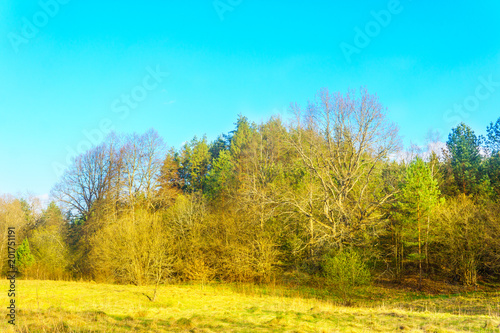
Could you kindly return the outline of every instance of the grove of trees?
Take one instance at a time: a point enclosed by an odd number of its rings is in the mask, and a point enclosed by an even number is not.
[[[293,116],[289,123],[276,116],[261,124],[250,123],[245,116],[239,116],[234,130],[210,142],[204,137],[195,137],[178,149],[169,148],[156,131],[126,135],[112,134],[101,144],[76,157],[52,191],[53,202],[41,210],[35,200],[3,196],[0,200],[0,253],[6,266],[7,227],[16,226],[23,274],[30,278],[49,279],[86,279],[113,283],[158,284],[168,281],[192,281],[265,282],[290,279],[304,282],[315,277],[333,277],[348,284],[354,280],[340,277],[342,271],[359,276],[364,284],[371,276],[399,280],[409,276],[417,277],[420,285],[423,278],[475,285],[481,281],[500,279],[500,129],[500,118],[488,126],[486,138],[478,136],[464,123],[451,130],[444,150],[403,153],[397,126],[389,121],[378,98],[364,90],[333,94],[324,88],[308,106],[290,105]]]

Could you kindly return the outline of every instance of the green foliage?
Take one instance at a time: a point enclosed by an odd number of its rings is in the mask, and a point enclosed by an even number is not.
[[[229,152],[225,150],[219,152],[219,157],[215,160],[213,162],[211,169],[208,173],[206,182],[207,184],[207,194],[212,198],[226,194],[229,192],[232,181],[234,177],[234,169],[235,167],[231,156]]]
[[[212,159],[217,159],[222,151],[228,150],[229,149],[230,139],[228,136],[223,134],[219,136],[216,140],[211,143],[209,149]]]
[[[491,186],[496,195],[497,200],[500,199],[500,152],[497,152],[497,153],[493,155],[486,161],[485,166],[489,180],[491,184]]]
[[[500,153],[500,119],[499,117],[495,124],[491,123],[487,128],[487,146],[493,156],[499,153]]]
[[[35,263],[35,259],[30,250],[29,242],[27,238],[26,237],[18,248],[17,247],[16,254],[16,265],[18,269],[22,272],[25,272],[29,267]]]
[[[236,158],[236,159],[240,158],[242,153],[243,153],[245,148],[251,140],[253,133],[255,132],[248,120],[248,118],[241,115],[240,114],[236,123],[236,130],[232,132],[232,136],[230,140],[230,149],[232,156]]]
[[[425,257],[422,249],[423,239],[423,220],[425,217],[429,218],[429,214],[438,201],[440,193],[437,182],[434,178],[431,170],[428,164],[424,162],[421,158],[417,157],[409,166],[406,172],[405,179],[397,196],[398,201],[397,205],[399,209],[404,228],[402,245],[407,247],[418,246],[418,251],[409,252],[407,256],[409,260],[419,261],[419,286],[420,286],[422,275],[422,262]]]
[[[434,178],[428,164],[424,162],[421,158],[417,157],[410,165],[406,173],[405,179],[401,187],[400,192],[397,196],[399,206],[406,218],[410,221],[417,222],[418,219],[428,215],[433,207],[437,204],[440,193],[437,182]]]
[[[451,154],[451,164],[456,183],[460,191],[465,194],[476,194],[478,190],[477,182],[480,180],[479,169],[481,160],[479,140],[471,128],[463,123],[462,123],[453,129],[448,138],[447,145],[448,149]]]
[[[323,267],[325,276],[330,286],[336,291],[340,292],[344,300],[347,302],[355,287],[369,284],[371,279],[371,275],[365,263],[355,250],[348,248],[339,251],[333,255],[327,255],[324,260]]]
[[[182,149],[180,156],[180,174],[184,184],[184,189],[189,192],[203,191],[205,184],[205,178],[209,170],[211,157],[206,137],[204,137],[200,140],[195,137],[190,143],[186,143]]]
[[[488,158],[484,161],[483,165],[484,175],[488,177],[489,183],[484,178],[482,182],[483,188],[487,191],[489,190],[494,194],[491,196],[496,197],[497,200],[500,199],[500,117],[495,123],[491,123],[487,128],[487,137],[482,139],[485,145],[485,150],[489,153]]]

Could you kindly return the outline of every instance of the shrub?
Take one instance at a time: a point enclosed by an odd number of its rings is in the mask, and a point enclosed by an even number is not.
[[[27,276],[27,271],[30,266],[34,264],[35,260],[33,255],[31,253],[29,243],[27,238],[25,238],[20,246],[17,248],[16,253],[16,264],[20,271]]]
[[[345,249],[339,251],[333,255],[328,255],[324,258],[323,269],[328,284],[334,291],[338,292],[344,301],[344,302],[349,303],[354,287],[370,284],[371,275],[366,265],[357,252],[351,249]]]

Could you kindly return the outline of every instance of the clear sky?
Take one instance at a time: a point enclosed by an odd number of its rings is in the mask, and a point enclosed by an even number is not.
[[[90,136],[94,141],[111,128],[118,132],[142,132],[154,126],[170,145],[177,147],[194,136],[206,134],[210,140],[233,129],[239,112],[259,123],[280,112],[286,120],[289,102],[306,104],[322,86],[338,92],[365,85],[370,93],[377,93],[393,121],[399,124],[406,145],[412,142],[422,144],[429,129],[441,129],[443,142],[451,128],[463,120],[479,134],[485,133],[486,125],[500,117],[500,1],[427,1],[423,0],[359,1],[280,1],[244,0],[162,1],[28,0],[3,0],[0,6],[0,193],[46,195],[58,179],[57,167],[64,167],[70,152],[86,148]]]

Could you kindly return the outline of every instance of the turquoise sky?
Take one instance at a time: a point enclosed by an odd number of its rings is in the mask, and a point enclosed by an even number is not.
[[[86,148],[90,140],[99,140],[102,133],[113,129],[119,132],[142,132],[152,127],[156,128],[169,145],[177,147],[194,136],[206,133],[209,139],[233,129],[238,114],[242,113],[258,123],[279,112],[287,120],[289,102],[307,103],[322,86],[338,92],[366,85],[369,92],[378,94],[391,119],[399,124],[405,144],[412,142],[422,144],[429,129],[441,129],[443,142],[451,128],[463,120],[479,134],[484,133],[488,123],[500,117],[500,2],[496,1],[355,1],[271,1],[248,0],[160,1],[24,0],[3,0],[0,8],[0,193],[47,195],[58,178],[57,167],[64,167],[71,152]]]

